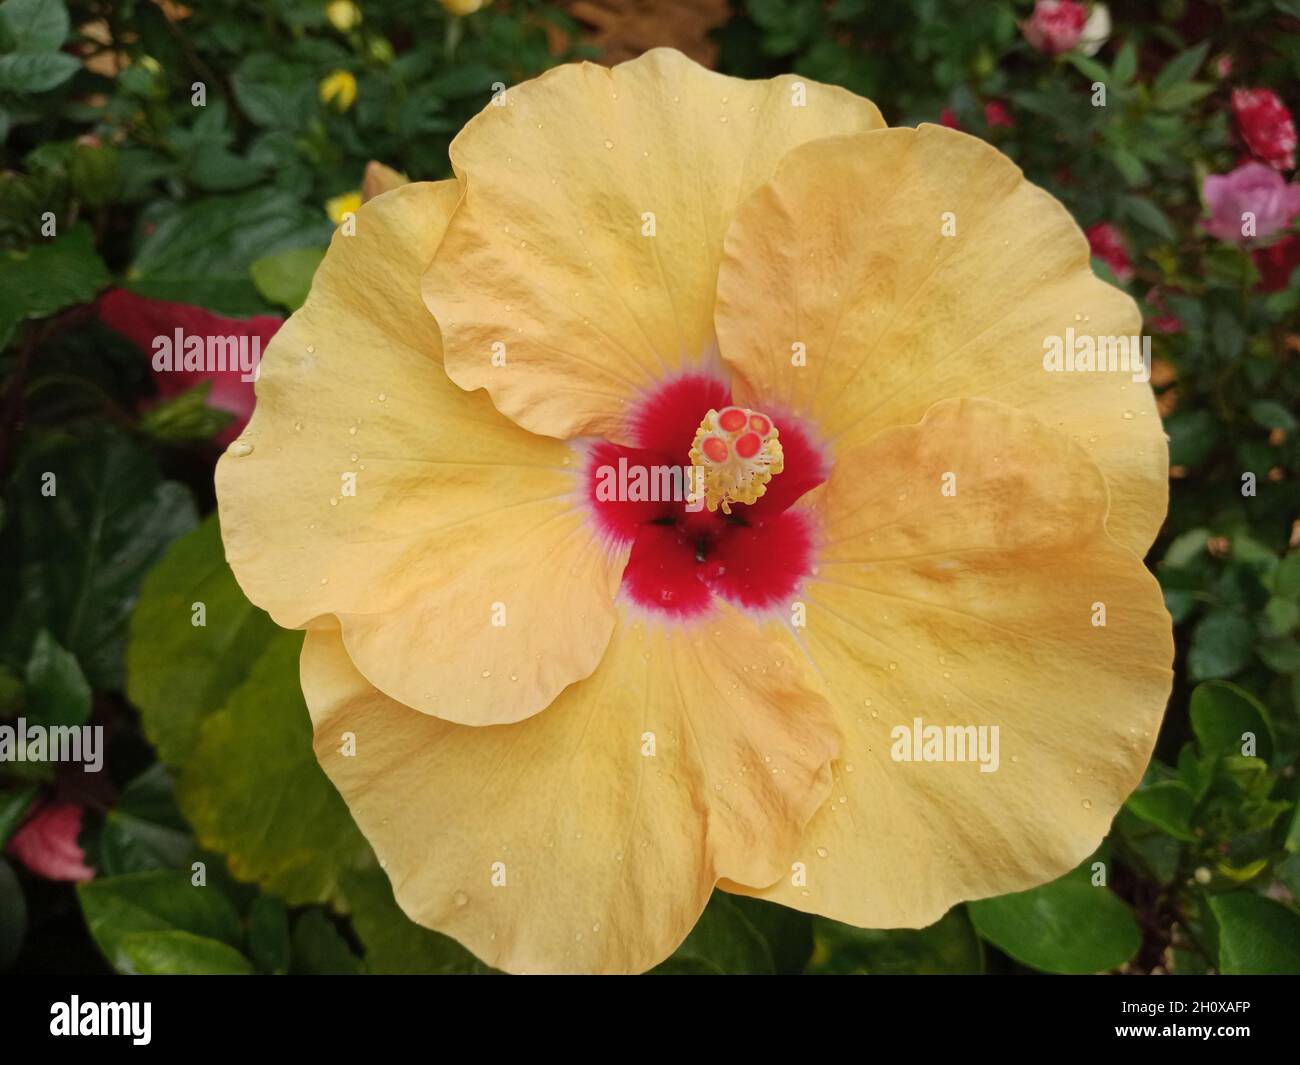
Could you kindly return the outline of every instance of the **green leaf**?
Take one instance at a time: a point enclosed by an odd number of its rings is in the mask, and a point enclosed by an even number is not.
[[[731,900],[741,913],[764,937],[772,954],[778,974],[791,975],[802,973],[806,968],[814,949],[813,916],[776,903],[741,895],[733,895]]]
[[[153,298],[194,303],[227,315],[250,315],[266,308],[249,275],[250,267],[255,260],[279,251],[328,242],[332,228],[323,210],[310,208],[291,192],[260,188],[240,196],[207,198],[163,215],[139,249],[129,275],[130,289]]]
[[[1096,60],[1076,52],[1070,52],[1065,55],[1066,60],[1092,82],[1110,83],[1111,79],[1111,72],[1102,64]]]
[[[140,422],[140,430],[155,440],[166,443],[175,443],[211,439],[232,422],[234,415],[229,411],[207,406],[207,400],[213,384],[211,379],[200,383],[180,394],[158,404],[145,413]]]
[[[205,142],[198,145],[189,161],[188,176],[193,183],[205,191],[226,192],[245,188],[261,180],[266,174],[265,168],[252,160],[233,154],[222,145],[214,142]]]
[[[983,971],[983,950],[966,911],[958,906],[937,922],[921,930],[866,930],[821,918],[814,921],[815,950],[807,971],[811,974],[975,974]]]
[[[0,252],[0,348],[5,346],[20,322],[50,316],[65,308],[90,301],[109,281],[108,271],[95,249],[91,231],[85,223],[78,223],[59,236],[44,240],[23,251]]]
[[[1041,971],[1066,974],[1096,973],[1113,969],[1131,959],[1142,942],[1138,926],[1129,907],[1105,887],[1097,887],[1074,873],[1030,891],[969,903],[968,909],[978,934],[1018,961]]]
[[[313,909],[304,913],[296,922],[293,933],[291,971],[296,974],[327,975],[354,975],[361,972],[361,962],[349,949],[345,941],[322,910]]]
[[[1300,854],[1300,803],[1297,803],[1284,842],[1284,849],[1292,854]]]
[[[1256,652],[1261,660],[1271,669],[1277,673],[1288,674],[1300,673],[1300,642],[1289,636],[1261,641],[1256,647]]]
[[[1166,91],[1155,93],[1155,103],[1157,107],[1164,110],[1175,111],[1185,108],[1207,96],[1215,90],[1215,86],[1207,83],[1189,83],[1176,85]]]
[[[239,944],[241,932],[239,914],[217,887],[192,885],[189,874],[175,871],[152,871],[92,880],[77,885],[77,893],[90,934],[104,955],[115,968],[125,972],[134,961],[123,950],[123,939],[135,934],[181,931],[234,948]]]
[[[99,839],[99,870],[109,876],[150,870],[183,867],[194,852],[193,840],[173,798],[171,777],[161,763],[156,763],[128,783],[114,808],[107,814]]]
[[[44,726],[76,726],[84,724],[89,720],[91,709],[91,689],[75,657],[64,648],[43,628],[38,634],[26,666],[27,701],[26,712],[32,723]]]
[[[1165,420],[1165,428],[1169,437],[1170,465],[1198,466],[1209,456],[1219,439],[1220,433],[1218,424],[1211,412],[1204,410],[1184,409],[1176,412]]]
[[[251,121],[258,126],[273,128],[280,127],[296,128],[318,111],[316,81],[309,69],[301,65],[286,63],[282,55],[256,54],[243,59],[230,78],[236,102]]]
[[[1211,335],[1216,352],[1224,362],[1233,362],[1240,358],[1245,349],[1247,338],[1245,328],[1233,310],[1225,307],[1219,307],[1214,311],[1211,323]]]
[[[223,942],[179,930],[132,932],[120,937],[113,960],[115,968],[123,974],[155,975],[249,975],[254,971],[251,962],[237,950]]]
[[[1137,67],[1137,49],[1133,40],[1129,38],[1121,48],[1112,68],[1112,76],[1122,85],[1126,85],[1133,80]]]
[[[658,975],[685,974],[770,974],[776,971],[771,951],[764,937],[744,915],[731,897],[724,892],[715,890],[696,926],[672,956],[651,971]]]
[[[1195,799],[1189,787],[1180,780],[1166,780],[1142,787],[1130,796],[1125,805],[1130,811],[1143,820],[1159,828],[1167,834],[1185,842],[1195,842],[1197,838],[1192,831],[1191,820],[1195,807]]]
[[[385,873],[377,867],[345,874],[343,888],[350,909],[353,928],[364,947],[364,969],[374,974],[426,974],[479,973],[492,971],[453,939],[415,924],[403,913],[394,900],[391,886]]]
[[[259,292],[267,301],[292,311],[298,309],[306,300],[315,272],[325,254],[325,248],[301,248],[282,252],[260,258],[252,263],[250,269],[251,277]]]
[[[196,529],[177,540],[143,582],[139,603],[131,619],[127,661],[129,698],[140,710],[145,731],[165,764],[177,768],[185,763],[196,746],[201,719],[220,708],[249,674],[258,655],[279,628],[245,598],[225,560],[217,516],[215,512]],[[194,625],[196,603],[203,606],[205,625]]]
[[[287,973],[290,964],[291,946],[288,912],[283,902],[271,896],[258,894],[250,911],[249,940],[252,956],[263,970],[276,974]]]
[[[370,851],[337,791],[320,768],[313,751],[311,721],[300,690],[298,663],[303,633],[279,630],[269,641],[243,684],[235,689],[223,707],[203,719],[197,744],[181,772],[177,794],[181,806],[203,846],[225,853],[231,872],[239,879],[254,881],[293,904],[328,900],[338,892],[341,875],[372,860]]]
[[[24,818],[33,801],[37,790],[35,785],[29,785],[0,793],[0,850],[1,852]]]
[[[1289,431],[1294,430],[1297,426],[1297,421],[1293,413],[1282,403],[1272,400],[1257,400],[1250,404],[1249,411],[1251,418],[1259,425],[1266,429],[1281,429]]]
[[[1146,185],[1150,180],[1150,172],[1138,157],[1126,148],[1114,147],[1111,152],[1112,161],[1128,185],[1134,187]]]
[[[1152,92],[1158,95],[1166,92],[1174,87],[1190,80],[1199,69],[1210,47],[1209,40],[1200,43],[1174,57],[1159,73],[1152,84]]]
[[[60,644],[74,654],[93,688],[117,690],[123,686],[126,624],[144,575],[173,539],[196,524],[195,508],[188,488],[162,479],[152,458],[130,439],[115,432],[100,432],[79,440],[57,442],[24,455],[11,483],[9,499],[19,501],[12,516],[19,545],[24,613],[29,624],[47,627]]]
[[[0,855],[0,971],[9,969],[20,953],[26,933],[27,921],[27,906],[21,884],[12,867],[4,857]]]
[[[21,52],[0,56],[0,92],[10,92],[22,94],[33,94],[48,91],[57,87],[73,76],[82,66],[75,57],[58,52],[38,53]]]
[[[1211,534],[1209,530],[1204,528],[1196,528],[1180,534],[1171,541],[1162,560],[1162,564],[1174,568],[1183,567],[1203,556]]]
[[[0,16],[3,20],[13,43],[12,50],[19,52],[52,52],[60,48],[68,35],[69,19],[66,7],[62,0],[5,0],[0,6]]]
[[[1219,927],[1219,971],[1226,975],[1259,974],[1300,974],[1300,915],[1278,902],[1247,892],[1234,892],[1209,898],[1209,906]]]
[[[1229,677],[1237,673],[1249,662],[1254,638],[1254,629],[1246,617],[1227,610],[1216,610],[1206,615],[1195,627],[1187,660],[1190,676],[1195,680]]]
[[[1122,198],[1123,209],[1128,217],[1162,239],[1172,243],[1177,241],[1177,233],[1165,213],[1151,200],[1144,197],[1129,195]]]
[[[1274,574],[1274,590],[1278,595],[1287,597],[1291,599],[1300,599],[1300,551],[1292,551],[1283,558]]]
[[[1193,691],[1190,702],[1190,715],[1192,727],[1202,750],[1207,753],[1242,755],[1243,734],[1248,733],[1255,735],[1257,756],[1267,762],[1271,757],[1273,748],[1273,728],[1266,709],[1252,694],[1233,684],[1215,680],[1201,684]]]

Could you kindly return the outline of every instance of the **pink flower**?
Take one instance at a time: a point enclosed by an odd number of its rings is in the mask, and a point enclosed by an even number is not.
[[[1088,228],[1085,233],[1091,249],[1091,254],[1106,263],[1116,278],[1122,283],[1127,283],[1134,276],[1134,271],[1123,235],[1115,226],[1109,223],[1099,223]]]
[[[159,368],[159,339],[164,339],[174,348],[178,329],[182,337],[216,338],[247,338],[245,349],[262,353],[282,322],[277,316],[258,316],[246,319],[227,318],[195,306],[145,298],[123,289],[114,289],[105,294],[99,304],[100,315],[105,324],[131,341],[151,358],[155,382],[164,400],[176,396],[204,381],[212,380],[212,387],[207,399],[208,406],[231,412],[235,418],[215,439],[222,447],[232,441],[246,425],[254,407],[254,385],[240,366],[219,370],[202,367],[185,368],[184,351],[175,351],[172,369]]]
[[[1081,39],[1088,16],[1085,6],[1072,0],[1037,0],[1031,18],[1022,24],[1021,28],[1026,40],[1036,49],[1049,55],[1059,55],[1074,48]]]
[[[939,121],[942,126],[960,131],[961,127],[952,108],[946,107],[940,111]]]
[[[8,846],[8,851],[32,872],[49,880],[64,881],[81,881],[94,878],[95,871],[85,864],[85,855],[78,843],[83,814],[82,807],[66,802],[52,802],[37,807],[11,839]]]
[[[1001,100],[989,100],[985,106],[985,122],[991,128],[997,127],[1014,128],[1014,122],[1006,105]]]
[[[1300,214],[1300,185],[1286,183],[1278,172],[1258,162],[1247,162],[1225,175],[1208,175],[1204,180],[1203,197],[1212,217],[1204,223],[1205,229],[1213,236],[1226,242],[1243,245],[1255,239],[1263,240],[1284,229],[1295,215]]]
[[[1247,146],[1256,157],[1278,170],[1289,170],[1295,168],[1295,154],[1297,135],[1292,116],[1277,94],[1267,89],[1237,89],[1232,92],[1232,106],[1240,133]]]

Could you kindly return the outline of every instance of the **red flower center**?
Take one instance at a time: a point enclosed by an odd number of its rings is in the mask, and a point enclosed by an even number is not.
[[[763,610],[788,600],[812,565],[812,530],[805,515],[788,511],[793,502],[826,478],[828,468],[822,453],[799,421],[771,410],[784,453],[784,469],[767,484],[765,493],[750,505],[733,505],[730,514],[702,509],[698,500],[692,502],[689,452],[701,420],[713,409],[732,416],[730,390],[721,380],[702,374],[686,374],[666,382],[640,402],[632,417],[633,448],[602,441],[591,449],[586,472],[588,497],[600,530],[618,544],[632,544],[621,587],[636,604],[677,618],[691,617],[706,611],[714,594],[744,608]],[[744,435],[735,442],[738,451],[757,443],[773,426],[763,414],[751,415],[752,442]]]

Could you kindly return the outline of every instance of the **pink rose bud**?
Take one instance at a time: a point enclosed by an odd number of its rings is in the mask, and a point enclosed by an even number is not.
[[[1089,15],[1085,6],[1072,0],[1037,0],[1032,15],[1021,27],[1026,40],[1036,49],[1049,55],[1059,55],[1072,49],[1080,42]]]

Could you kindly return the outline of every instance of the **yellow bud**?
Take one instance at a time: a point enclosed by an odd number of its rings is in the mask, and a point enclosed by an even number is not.
[[[326,7],[326,16],[331,25],[340,32],[347,32],[359,24],[362,19],[362,13],[358,6],[350,0],[332,0]]]
[[[339,70],[333,72],[320,82],[319,95],[322,103],[335,106],[341,112],[348,110],[356,99],[357,91],[356,79],[351,72]]]
[[[341,194],[326,201],[325,210],[332,221],[337,225],[342,223],[348,214],[355,214],[360,208],[362,201],[361,194],[357,189],[349,192]]]
[[[454,16],[465,16],[473,14],[489,4],[492,0],[439,0],[442,6],[446,12]]]

